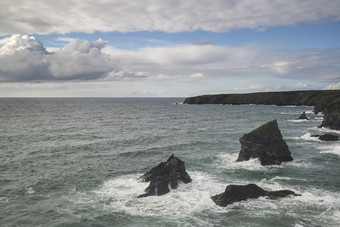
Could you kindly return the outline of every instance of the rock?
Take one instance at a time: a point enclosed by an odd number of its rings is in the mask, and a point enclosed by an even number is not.
[[[305,112],[303,112],[298,119],[301,120],[308,120],[310,119],[306,116]]]
[[[318,127],[325,127],[336,130],[340,130],[340,98],[338,99],[337,99],[333,102],[325,107],[323,121],[321,125]]]
[[[300,106],[304,105],[309,106],[314,106],[314,113],[324,112],[326,106],[333,102],[336,99],[340,97],[340,90],[307,90],[305,91],[292,91],[270,92],[262,92],[242,94],[224,94],[208,95],[204,95],[193,97],[189,97],[184,100],[184,104],[230,104],[234,105],[243,104],[250,104],[273,105],[279,105],[277,106],[288,105]]]
[[[214,202],[218,205],[223,207],[233,203],[236,202],[260,197],[267,196],[271,199],[275,199],[290,196],[288,195],[300,196],[293,191],[287,190],[271,191],[267,191],[263,189],[255,184],[249,184],[247,185],[228,185],[223,193],[219,194],[216,195],[211,197]]]
[[[283,162],[292,161],[293,159],[286,143],[283,139],[276,120],[274,120],[266,123],[240,138],[241,150],[238,157],[237,162],[244,161],[251,159],[257,158],[261,161],[261,165],[279,165]]]
[[[140,195],[137,197],[145,197],[155,195],[164,195],[170,191],[169,187],[172,189],[177,189],[179,182],[188,183],[192,181],[189,175],[186,171],[185,167],[185,163],[173,155],[171,155],[166,162],[162,162],[157,166],[153,168],[148,172],[143,175],[140,179],[143,182],[150,182],[150,184],[145,190],[145,194]]]
[[[331,134],[324,134],[326,135],[322,135],[318,137],[320,140],[325,141],[336,141],[340,138],[339,137]]]

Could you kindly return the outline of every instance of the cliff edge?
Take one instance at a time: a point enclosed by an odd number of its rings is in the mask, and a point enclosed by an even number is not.
[[[326,106],[332,103],[338,99],[340,99],[340,90],[307,90],[305,91],[294,91],[272,92],[265,92],[242,94],[229,94],[207,95],[186,98],[184,102],[186,104],[233,104],[231,105],[250,104],[274,105],[283,106],[287,105],[302,106],[314,106],[314,113],[324,112]]]

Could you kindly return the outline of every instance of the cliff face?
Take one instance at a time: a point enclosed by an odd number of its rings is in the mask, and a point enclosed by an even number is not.
[[[321,123],[320,127],[325,127],[336,130],[340,130],[340,98],[338,98],[331,103],[326,106],[324,112],[324,116],[322,124]]]
[[[243,94],[228,94],[210,95],[206,95],[186,98],[184,102],[186,104],[231,104],[235,105],[244,104],[252,104],[275,105],[292,105],[299,106],[303,105],[310,106],[314,106],[314,112],[323,112],[326,106],[331,103],[338,98],[340,98],[340,90],[312,90],[308,91],[299,91],[277,92],[266,92]]]

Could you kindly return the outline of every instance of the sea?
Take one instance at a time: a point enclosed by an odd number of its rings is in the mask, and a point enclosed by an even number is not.
[[[314,115],[311,106],[224,105],[194,105],[182,104],[185,98],[0,98],[0,226],[189,226],[324,226],[340,226],[340,142],[324,142],[313,136],[328,133],[340,136],[340,132],[319,127],[323,118],[322,114]],[[266,122],[276,119],[294,160],[278,166],[261,166],[258,160],[236,162],[241,147],[239,138]],[[139,181],[139,177],[173,154],[185,162],[186,169],[192,179],[192,183],[180,185],[166,195],[137,198],[149,184]],[[218,206],[211,200],[211,196],[222,193],[229,184],[243,185],[253,183],[267,190],[292,190],[302,195],[273,200],[265,197],[238,202],[225,207]],[[296,120],[305,111],[310,120]]]

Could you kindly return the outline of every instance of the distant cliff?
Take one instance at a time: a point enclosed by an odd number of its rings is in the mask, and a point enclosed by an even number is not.
[[[265,92],[242,94],[229,94],[207,95],[186,98],[184,102],[186,104],[230,104],[234,105],[247,104],[279,105],[280,106],[289,105],[300,106],[304,105],[309,106],[314,106],[314,113],[323,112],[327,105],[332,103],[336,100],[340,98],[340,90],[308,90],[306,91],[295,91],[273,92]]]
[[[322,124],[318,127],[325,127],[336,130],[340,130],[340,98],[338,98],[326,106],[324,110],[324,115]]]

